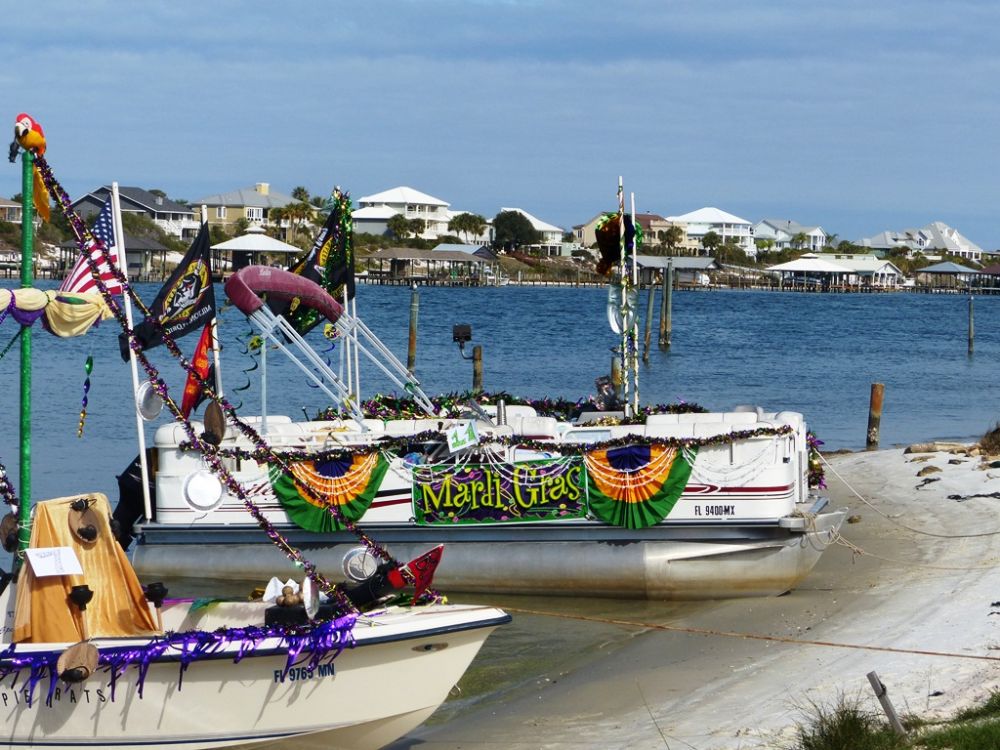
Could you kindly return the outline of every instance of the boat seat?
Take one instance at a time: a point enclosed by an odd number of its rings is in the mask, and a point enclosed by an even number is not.
[[[756,412],[727,412],[722,414],[722,420],[727,423],[743,425],[754,424],[758,423],[758,416]]]
[[[678,415],[673,413],[665,413],[661,414],[652,414],[647,417],[646,422],[646,426],[655,425],[674,425],[678,424]]]
[[[511,423],[515,435],[533,439],[554,439],[559,437],[558,421],[553,417],[541,417],[534,416],[530,417],[523,417]]]

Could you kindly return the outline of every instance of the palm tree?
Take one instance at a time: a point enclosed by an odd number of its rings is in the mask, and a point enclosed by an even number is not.
[[[790,241],[791,246],[796,250],[800,250],[804,247],[809,244],[809,238],[807,234],[800,231],[793,236]]]
[[[395,214],[387,220],[387,228],[398,240],[404,240],[411,233],[410,222],[403,214]]]
[[[292,190],[291,197],[301,202],[308,203],[310,199],[309,191],[303,186],[297,186]]]
[[[708,231],[702,238],[701,243],[706,252],[706,255],[714,255],[715,251],[719,248],[722,243],[721,237],[715,231]]]
[[[479,236],[484,232],[487,226],[487,222],[485,218],[480,215],[465,212],[457,215],[450,220],[448,226],[449,231],[458,233],[464,236],[467,243],[470,235]]]
[[[667,249],[669,255],[674,255],[677,248],[683,240],[684,236],[684,231],[680,226],[672,225],[662,232],[663,235],[662,240]]]

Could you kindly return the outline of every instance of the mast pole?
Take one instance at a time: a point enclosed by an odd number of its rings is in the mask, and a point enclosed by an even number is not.
[[[31,397],[32,375],[32,333],[30,324],[22,327],[20,345],[20,451],[19,478],[20,500],[19,508],[18,555],[15,559],[16,567],[30,542],[31,504],[32,491],[31,482]],[[33,245],[34,237],[33,174],[34,154],[25,148],[22,153],[22,230],[21,253],[21,288],[33,287]]]

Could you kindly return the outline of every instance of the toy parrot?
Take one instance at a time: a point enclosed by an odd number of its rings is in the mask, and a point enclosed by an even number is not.
[[[21,147],[32,152],[37,156],[44,155],[46,148],[46,141],[42,127],[29,114],[21,113],[17,116],[14,128],[15,142]],[[48,222],[50,218],[50,212],[49,193],[42,179],[40,171],[36,165],[34,169],[33,181],[34,185],[33,192],[33,200],[37,214],[44,221]],[[12,155],[16,152],[12,145]]]

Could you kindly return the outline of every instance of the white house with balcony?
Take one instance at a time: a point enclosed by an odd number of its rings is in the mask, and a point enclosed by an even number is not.
[[[723,244],[732,237],[748,257],[756,257],[756,247],[754,243],[754,232],[753,223],[715,207],[705,207],[683,215],[666,217],[669,222],[686,224],[688,240],[700,246],[704,236],[711,232],[719,236]]]
[[[136,187],[119,187],[119,196],[122,213],[143,215],[149,218],[168,234],[180,238],[190,238],[196,236],[199,225],[192,208],[155,193]],[[104,185],[86,194],[72,203],[73,207],[81,217],[87,219],[100,211],[111,192],[111,186]]]
[[[578,249],[579,245],[575,243],[563,243],[564,229],[548,223],[519,208],[502,207],[499,212],[516,212],[527,218],[533,228],[541,235],[541,242],[530,246],[530,248],[539,250],[540,254],[548,256],[567,255],[574,249]]]
[[[827,234],[820,226],[803,225],[788,219],[764,219],[756,224],[753,229],[755,243],[771,241],[771,248],[776,250],[793,249],[800,249],[812,252],[820,252],[827,243]],[[796,244],[796,237],[800,240],[802,244]]]
[[[406,186],[401,186],[378,193],[362,197],[358,201],[358,207],[352,214],[355,231],[381,235],[388,233],[388,222],[394,215],[401,215],[410,220],[419,219],[424,221],[425,229],[419,236],[425,239],[435,239],[448,234],[448,223],[457,213],[449,211],[449,203],[440,199]]]

